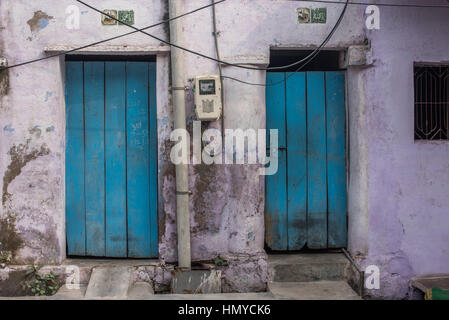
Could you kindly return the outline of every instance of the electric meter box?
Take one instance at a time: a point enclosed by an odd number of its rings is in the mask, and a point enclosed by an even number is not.
[[[195,107],[196,113],[198,120],[205,121],[214,121],[219,119],[221,115],[222,110],[221,91],[222,90],[221,86],[220,77],[217,75],[209,75],[205,76],[199,76],[195,77]]]

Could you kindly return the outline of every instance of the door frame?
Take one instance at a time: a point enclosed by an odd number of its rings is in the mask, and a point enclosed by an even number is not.
[[[350,142],[350,132],[349,95],[348,90],[349,80],[349,76],[348,69],[342,68],[340,72],[344,73],[345,79],[344,95],[345,99],[344,103],[345,111],[345,163],[346,171],[345,169],[346,179],[346,227],[347,239],[345,248],[349,247],[350,243],[350,217],[351,219],[350,210],[350,192],[350,153],[351,149]],[[266,225],[267,221],[266,204],[266,177],[264,177],[263,191],[264,197],[264,245],[267,249],[266,234]],[[282,251],[274,251],[277,252],[289,253],[294,253],[295,251],[284,250]],[[267,116],[267,103],[265,98],[265,116]],[[309,72],[306,70],[302,70],[299,72]],[[325,70],[319,70],[322,72],[328,72]],[[303,51],[306,49],[301,49],[297,51]],[[330,249],[323,249],[326,250],[333,250],[332,248]],[[266,119],[265,120],[265,129],[266,127]],[[265,76],[265,82],[267,79]],[[283,49],[281,48],[275,48],[278,49]],[[266,92],[265,97],[266,99]]]
[[[66,85],[65,81],[66,75],[66,61],[133,61],[151,61],[155,63],[156,74],[155,93],[156,94],[155,101],[156,112],[155,127],[155,143],[149,146],[156,155],[156,178],[157,184],[156,191],[156,225],[158,244],[158,255],[152,259],[160,257],[161,235],[165,231],[160,228],[164,225],[163,202],[160,196],[162,187],[160,171],[161,167],[159,151],[160,149],[160,141],[159,137],[161,124],[158,119],[161,113],[167,113],[161,107],[169,100],[168,87],[168,80],[165,72],[168,70],[170,49],[167,47],[147,48],[143,47],[131,52],[127,52],[125,47],[117,49],[117,48],[102,47],[93,52],[89,48],[75,52],[69,55],[65,55],[60,58],[59,63],[61,74],[62,102],[61,106],[63,123],[63,136],[64,146],[62,171],[63,183],[63,206],[62,214],[64,218],[64,232],[63,237],[64,253],[63,258],[68,258],[68,249],[66,217],[66,136],[67,131],[65,91]],[[54,48],[47,48],[46,53],[57,53],[61,52],[61,45]],[[94,257],[86,256],[75,256],[76,258],[85,259],[91,259]],[[167,87],[167,90],[159,91],[160,86]],[[135,259],[135,258],[124,257],[119,259],[126,260]],[[104,257],[107,259],[118,259],[112,258]]]

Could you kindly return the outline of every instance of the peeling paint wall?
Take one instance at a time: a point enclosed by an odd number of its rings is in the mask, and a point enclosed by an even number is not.
[[[264,253],[264,177],[258,175],[258,165],[191,165],[190,170],[190,189],[193,193],[191,199],[192,249],[193,259],[205,259],[213,257],[222,252],[256,255]],[[253,1],[237,1],[231,0],[216,6],[220,53],[222,59],[237,63],[250,63],[265,67],[269,62],[270,48],[312,48],[317,46],[323,41],[337,19],[342,9],[341,5],[330,5],[307,3],[307,7],[328,7],[328,23],[321,25],[302,25],[298,23],[296,9],[305,5],[294,1],[273,1],[269,0]],[[258,86],[247,86],[224,78],[224,127],[231,129],[254,129],[265,128],[265,88]],[[184,18],[184,34],[186,46],[215,57],[215,50],[212,25],[212,9]],[[350,7],[342,23],[328,47],[343,49],[353,44],[362,44],[365,38],[363,8],[357,7]],[[186,82],[195,75],[218,74],[218,67],[216,63],[187,53],[185,57],[186,73]],[[266,75],[265,71],[239,69],[223,66],[224,75],[255,83],[264,83]],[[193,104],[193,95],[187,92],[187,109],[188,119],[194,119]],[[188,11],[211,2],[205,1],[185,2],[184,11]],[[221,128],[221,122],[203,125],[206,127]],[[249,262],[252,268],[256,268],[258,259]],[[186,124],[192,130],[190,121]]]
[[[13,254],[11,263],[22,264],[30,263],[51,264],[61,263],[65,258],[66,243],[65,226],[65,141],[64,58],[52,58],[40,62],[4,71],[0,75],[1,100],[0,109],[0,189],[2,193],[0,211],[0,249]],[[55,1],[51,0],[38,2],[3,0],[0,5],[0,52],[8,61],[10,65],[45,56],[44,48],[54,46],[79,46],[130,31],[124,26],[101,26],[101,15],[79,4],[80,18],[80,29],[67,29],[66,24],[66,8],[70,5],[75,5],[73,1]],[[144,26],[162,20],[166,12],[163,1],[154,1],[151,8],[146,1],[91,1],[92,5],[108,8],[125,9],[134,9],[136,24]],[[158,107],[168,109],[167,70],[168,54],[161,54],[158,58],[158,87],[161,93],[158,97]],[[131,36],[107,43],[107,45],[149,46],[157,47],[161,44],[143,35],[136,34]],[[153,29],[154,34],[164,37],[166,31],[162,27]]]
[[[379,264],[383,284],[381,290],[370,292],[373,296],[405,297],[410,276],[427,273],[448,272],[449,261],[447,227],[448,190],[449,172],[447,163],[448,147],[447,143],[414,143],[413,138],[413,61],[447,61],[446,20],[445,12],[394,8],[381,8],[381,30],[365,33],[364,6],[350,6],[344,20],[327,47],[338,49],[364,43],[366,36],[371,40],[375,64],[369,68],[350,68],[347,73],[350,143],[349,182],[349,247],[363,265]],[[0,177],[2,196],[0,211],[0,241],[2,248],[13,253],[14,264],[37,263],[58,264],[65,259],[65,138],[64,59],[54,58],[0,73]],[[229,254],[230,267],[223,271],[227,281],[224,285],[227,291],[263,290],[269,274],[264,247],[264,178],[258,176],[258,165],[190,165],[189,172],[193,260],[203,260]],[[339,16],[342,6],[338,5],[266,0],[230,0],[216,6],[221,56],[225,61],[268,65],[270,48],[315,48],[322,42]],[[10,65],[44,56],[44,48],[50,46],[79,46],[130,31],[126,26],[102,26],[99,14],[80,5],[80,30],[67,30],[65,22],[67,6],[75,4],[68,0],[49,0],[37,2],[2,0],[0,4],[0,54],[6,57]],[[175,170],[169,159],[172,142],[168,139],[173,126],[173,111],[170,91],[170,69],[168,53],[157,53],[157,83],[159,252],[161,263],[173,263],[177,260]],[[265,127],[265,88],[224,80],[224,128],[257,129]],[[185,46],[215,58],[211,8],[183,18]],[[134,9],[136,26],[146,26],[167,18],[167,0],[102,1],[93,0],[88,3],[100,8]],[[197,75],[218,73],[217,63],[185,53],[185,84],[191,86],[189,79]],[[296,10],[299,6],[328,8],[327,24],[298,24]],[[140,33],[110,42],[103,46],[161,46],[159,42]],[[226,67],[222,68],[225,75],[256,83],[265,82],[265,72]],[[186,91],[188,127],[191,133],[194,117],[193,92]],[[211,3],[206,0],[184,1],[184,12]],[[156,35],[168,40],[168,29],[166,25],[150,30]],[[203,128],[221,128],[221,123],[203,123]]]
[[[35,263],[58,264],[65,259],[65,138],[64,59],[54,58],[7,71],[8,81],[0,80],[5,89],[0,110],[0,178],[2,182],[2,205],[0,209],[0,226],[7,236],[0,239],[2,246],[13,254],[13,263]],[[189,172],[192,237],[192,255],[194,260],[212,259],[219,255],[229,255],[230,266],[224,270],[226,291],[261,291],[270,277],[264,246],[264,178],[258,175],[258,165],[190,165]],[[328,5],[328,23],[321,25],[298,25],[296,11],[298,3],[291,1],[243,1],[229,0],[217,6],[218,31],[222,58],[237,63],[246,63],[250,60],[261,66],[268,65],[270,47],[309,48],[318,46],[330,30],[342,7]],[[44,48],[54,46],[79,46],[130,31],[126,26],[102,26],[99,14],[79,4],[80,14],[80,30],[66,29],[66,8],[74,3],[68,0],[48,0],[31,4],[24,1],[2,0],[1,5],[1,37],[4,48],[3,52],[10,65],[44,56]],[[173,126],[173,111],[170,90],[169,54],[157,53],[158,193],[159,237],[159,252],[161,263],[174,263],[177,258],[175,178],[174,166],[169,159],[172,142],[168,139]],[[225,80],[224,87],[224,128],[257,129],[265,127],[265,91],[264,87],[246,86]],[[212,12],[210,8],[183,18],[185,46],[211,56],[216,56],[212,31]],[[98,1],[89,2],[100,9],[134,9],[136,25],[140,27],[161,21],[168,16],[167,1]],[[329,45],[335,48],[345,48],[350,45],[363,43],[363,9],[352,7]],[[197,75],[218,72],[216,63],[186,53],[185,58],[186,69],[185,83],[191,86],[189,79]],[[108,48],[120,46],[157,47],[162,43],[138,33],[101,45],[106,55]],[[265,72],[224,67],[224,74],[259,83],[265,82]],[[187,126],[191,132],[194,118],[193,92],[187,91]],[[185,2],[184,12],[211,3],[207,0]],[[150,29],[157,36],[168,39],[168,25]],[[203,130],[209,127],[222,128],[219,122],[203,124]],[[317,4],[306,4],[313,8]]]

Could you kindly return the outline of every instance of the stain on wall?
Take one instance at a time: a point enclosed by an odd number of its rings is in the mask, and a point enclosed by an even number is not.
[[[51,152],[46,145],[42,145],[38,148],[34,148],[30,146],[31,139],[28,139],[25,144],[13,145],[10,149],[8,153],[11,157],[11,161],[3,177],[2,205],[5,206],[7,199],[11,196],[8,192],[8,187],[11,182],[18,176],[19,176],[22,170],[29,162],[34,160],[43,155],[47,155]]]
[[[34,34],[47,27],[49,23],[49,21],[53,19],[53,16],[49,16],[44,12],[40,10],[35,12],[34,11],[33,17],[26,22],[29,26],[31,33]]]
[[[194,219],[194,224],[191,229],[193,233],[201,232],[216,233],[220,230],[223,207],[226,203],[221,200],[227,196],[223,192],[225,189],[226,179],[222,165],[212,165],[201,164],[193,166],[194,178],[194,191],[191,197],[193,203],[192,212]]]
[[[0,218],[0,252],[10,254],[13,259],[16,253],[24,244],[22,239],[19,235],[16,228],[15,221],[15,217],[9,215],[4,218]]]
[[[0,97],[3,96],[7,95],[9,90],[9,70],[1,70],[0,73]],[[0,58],[1,56],[1,49],[0,51]]]
[[[8,192],[8,187],[16,178],[20,176],[24,167],[32,161],[42,156],[48,155],[50,152],[49,148],[44,144],[38,146],[34,145],[30,137],[25,143],[12,146],[8,153],[11,159],[3,177],[2,200],[2,205],[4,213],[0,220],[0,251],[8,252],[12,256],[12,260],[15,261],[19,249],[23,247],[25,243],[24,238],[32,236],[33,229],[28,229],[29,234],[21,233],[17,226],[17,217],[21,216],[22,212],[18,212],[16,206],[11,200],[12,194]],[[54,230],[49,229],[47,233],[38,234],[38,238],[44,240],[54,234]],[[49,241],[57,243],[54,238]],[[43,247],[49,244],[42,243]]]
[[[0,70],[0,110],[2,106],[1,103],[2,97],[8,94],[9,88],[9,69],[7,70]],[[3,55],[4,55],[4,41],[3,36],[2,34],[6,27],[6,23],[7,23],[6,19],[2,19],[0,22],[0,59],[2,59],[0,66],[1,67],[5,67],[7,66],[7,62]],[[0,3],[0,8],[1,10],[2,6]]]
[[[162,1],[163,10],[164,12],[162,21],[163,20],[168,20],[169,18],[169,0],[164,0],[165,1]],[[168,22],[163,24],[163,28],[166,39],[170,40],[170,29],[169,27],[170,23]],[[171,77],[170,78],[171,80]]]

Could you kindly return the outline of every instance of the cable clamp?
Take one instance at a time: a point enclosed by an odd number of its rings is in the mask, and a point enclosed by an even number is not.
[[[172,87],[172,90],[179,90],[186,91],[190,89],[186,86],[182,87]]]
[[[179,195],[189,195],[193,193],[189,190],[190,191],[176,191],[176,194]]]

